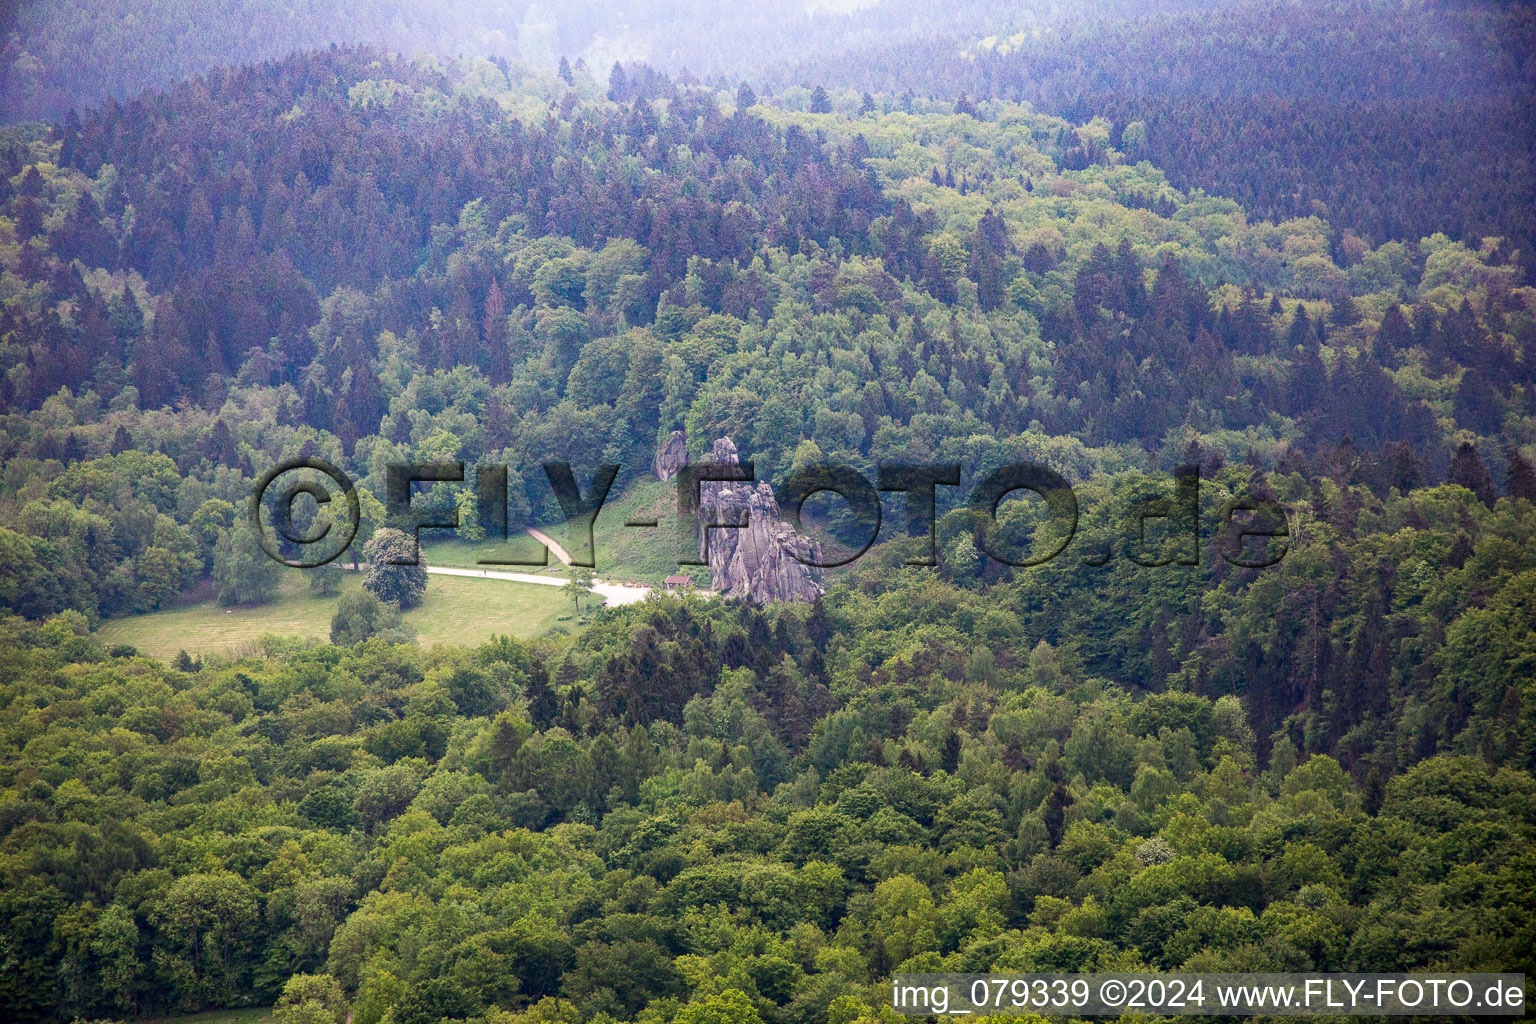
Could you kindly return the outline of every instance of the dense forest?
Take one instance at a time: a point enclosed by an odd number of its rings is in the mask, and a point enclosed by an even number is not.
[[[1533,969],[1529,891],[1536,885],[1529,674],[1499,703],[1497,665],[1530,664],[1530,567],[1448,630],[1434,705],[1403,708],[1402,772],[1350,776],[1338,759],[1302,748],[1329,742],[1324,707],[1403,699],[1387,654],[1381,691],[1317,693],[1312,714],[1261,761],[1239,696],[1202,693],[1198,675],[1144,696],[1090,670],[1075,650],[1036,639],[1030,587],[1006,585],[981,595],[925,578],[838,589],[820,605],[753,609],[673,601],[610,612],[563,652],[506,640],[462,651],[382,644],[269,651],[268,658],[178,669],[102,649],[68,622],[6,626],[0,668],[5,763],[0,908],[12,939],[0,995],[16,1020],[131,1015],[287,1000],[295,1019],[377,1021],[875,1021],[882,979],[893,969],[1063,971],[1182,967],[1189,970]],[[1373,618],[1385,644],[1424,607],[1451,608],[1486,582],[1473,563],[1436,581],[1438,538],[1403,529],[1360,541],[1362,552],[1388,537],[1427,554],[1404,557],[1389,608],[1379,602],[1375,554],[1349,601],[1364,606],[1337,659],[1348,660]],[[1236,655],[1271,626],[1274,594],[1224,609]],[[1479,534],[1480,558],[1530,542],[1491,522]],[[1467,731],[1439,755],[1434,731],[1464,704]],[[1315,588],[1324,552],[1284,585]]]
[[[1198,188],[1240,201],[1251,216],[1275,219],[1317,214],[1375,244],[1443,231],[1456,238],[1498,237],[1528,255],[1536,248],[1536,175],[1529,144],[1536,132],[1536,21],[1528,4],[1471,2],[1408,4],[1370,0],[1263,0],[1196,12],[1170,12],[1115,20],[1083,18],[1041,31],[998,32],[940,45],[913,45],[890,39],[852,54],[803,57],[769,76],[777,85],[816,82],[859,90],[907,92],[967,102],[984,96],[1022,101],[1078,123],[1100,115],[1112,122],[1111,141],[1133,159],[1148,159],[1182,189]]]
[[[332,45],[370,45],[405,54],[478,55],[516,59],[539,70],[554,71],[560,58],[605,70],[615,61],[638,61],[707,78],[754,75],[768,59],[782,62],[884,42],[960,38],[982,33],[1001,20],[1016,25],[1048,24],[1076,18],[1136,15],[1216,7],[1234,0],[962,0],[938,6],[917,0],[779,0],[734,6],[689,0],[571,0],[558,4],[505,0],[464,4],[449,0],[370,0],[366,5],[340,0],[90,0],[28,0],[0,7],[0,122],[64,117],[70,111],[113,97],[121,100],[223,66],[270,60]]]
[[[684,426],[697,445],[732,435],[779,481],[797,459],[828,458],[861,468],[896,459],[964,462],[969,480],[1027,452],[1080,480],[1101,469],[1170,469],[1188,455],[1316,475],[1349,447],[1378,493],[1456,477],[1491,504],[1499,481],[1525,479],[1515,442],[1529,438],[1536,332],[1519,264],[1496,242],[1470,248],[1443,235],[1373,247],[1318,218],[1251,223],[1233,202],[1183,193],[1111,147],[1102,121],[1078,127],[1000,101],[977,113],[800,114],[677,87],[654,71],[615,72],[604,103],[591,79],[509,79],[492,61],[432,69],[352,51],[227,73],[221,80],[98,110],[43,138],[15,136],[4,150],[12,241],[4,256],[12,298],[0,313],[5,403],[10,544],[24,554],[12,603],[34,615],[76,606],[98,615],[153,607],[174,581],[144,587],[146,550],[162,575],[206,570],[256,469],[294,451],[328,454],[382,495],[384,465],[410,455],[531,464],[547,459],[646,466],[657,436]],[[518,513],[554,509],[542,474],[513,471]],[[137,527],[92,525],[137,508]],[[1085,147],[1100,154],[1087,168],[1067,167]]]
[[[1479,162],[1458,207],[1431,214],[1444,172],[1389,207],[1397,156],[1358,158],[1377,213],[1350,207],[1347,189],[1293,209],[1281,164],[1234,163],[1230,190],[1203,185],[1159,115],[1231,147],[1238,101],[1167,88],[1165,116],[1110,83],[1073,93],[1070,118],[991,86],[947,96],[916,68],[848,88],[705,83],[640,63],[538,70],[500,57],[415,60],[347,46],[239,67],[0,133],[0,741],[0,1003],[16,1021],[116,1019],[276,1003],[282,1024],[876,1022],[892,970],[1536,970],[1529,897],[1536,880],[1536,294],[1515,193],[1529,164]],[[940,496],[936,567],[906,565],[916,540],[887,537],[812,603],[769,606],[674,596],[599,612],[573,633],[427,650],[396,629],[333,630],[333,645],[270,638],[256,654],[153,660],[95,635],[102,622],[166,607],[210,585],[231,605],[268,600],[283,569],[253,550],[238,517],[255,478],[283,457],[322,455],[360,482],[365,532],[378,538],[386,466],[403,460],[507,463],[515,518],[559,516],[539,462],[621,463],[638,475],[675,428],[697,455],[727,435],[773,484],[814,463],[957,462],[963,485]],[[1069,556],[1029,569],[986,558],[962,494],[987,471],[1018,460],[1046,464],[1073,484],[1082,514]],[[1229,512],[1267,501],[1287,510],[1287,555],[1270,568],[1243,567]],[[1195,520],[1147,539],[1126,511],[1167,495],[1178,466],[1199,467]],[[1399,95],[1356,90],[1366,121],[1400,101],[1426,112],[1434,65]],[[1466,132],[1515,131],[1508,121],[1450,128],[1441,144],[1464,160]],[[965,74],[1003,73],[1013,58],[996,43]],[[1278,123],[1327,139],[1330,122],[1292,113]],[[1039,505],[1010,501],[1002,518],[1027,532]],[[422,502],[462,506],[468,490],[439,485]],[[1195,550],[1173,562],[1137,556],[1190,540]],[[1320,181],[1328,161],[1290,151]],[[1519,94],[1486,94],[1518,118]]]

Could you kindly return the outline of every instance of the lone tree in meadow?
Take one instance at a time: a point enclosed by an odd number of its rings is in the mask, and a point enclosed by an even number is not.
[[[411,537],[402,531],[392,528],[380,528],[364,547],[364,587],[382,602],[393,602],[402,610],[413,608],[421,602],[427,583],[427,574]],[[415,564],[401,564],[415,558]]]
[[[591,596],[594,592],[593,588],[594,574],[590,569],[578,569],[573,572],[568,588],[579,614],[581,607],[581,598]]]
[[[332,620],[330,634],[332,643],[338,646],[352,646],[372,638],[379,637],[391,643],[404,643],[410,639],[410,631],[404,626],[399,608],[391,602],[383,602],[366,590],[355,590],[343,596]]]

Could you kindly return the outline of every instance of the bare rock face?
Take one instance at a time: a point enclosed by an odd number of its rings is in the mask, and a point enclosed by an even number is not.
[[[708,560],[712,589],[724,597],[744,597],[760,604],[788,601],[813,602],[824,593],[821,570],[803,563],[822,560],[819,545],[801,536],[780,519],[780,510],[768,482],[701,482],[698,518],[699,523],[742,523],[742,527],[700,531],[700,557]],[[708,462],[736,465],[739,461],[736,445],[728,438],[721,438],[713,443]]]
[[[658,449],[654,460],[653,469],[658,479],[664,481],[672,479],[687,461],[686,434],[681,430],[674,430]]]

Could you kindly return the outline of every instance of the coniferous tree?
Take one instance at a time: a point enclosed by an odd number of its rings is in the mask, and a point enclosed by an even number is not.
[[[1451,463],[1448,482],[1465,487],[1487,506],[1492,507],[1495,499],[1495,494],[1491,476],[1474,446],[1468,442],[1463,442],[1458,449]]]
[[[1511,454],[1507,471],[1506,494],[1512,498],[1522,499],[1536,503],[1536,467],[1516,449]]]
[[[1299,347],[1310,348],[1315,346],[1316,336],[1310,319],[1304,307],[1298,305],[1296,312],[1287,332],[1287,345],[1291,348]]]
[[[946,738],[941,754],[940,766],[947,773],[952,775],[958,770],[962,748],[962,743],[958,732],[950,732]]]
[[[1405,494],[1423,485],[1426,475],[1422,461],[1417,456],[1410,445],[1404,442],[1396,442],[1388,448],[1387,469],[1389,484]]]
[[[616,61],[610,71],[607,95],[608,99],[614,102],[622,104],[629,102],[631,98],[630,87],[628,77],[622,65]]]
[[[1411,344],[1411,328],[1396,301],[1389,304],[1375,339],[1375,355],[1378,360],[1385,364],[1397,353]]]
[[[1065,810],[1074,802],[1063,784],[1058,781],[1049,794],[1042,813],[1050,847],[1055,850],[1064,838],[1066,829]]]
[[[204,447],[204,457],[221,466],[234,467],[238,464],[239,452],[236,440],[223,418],[216,420]]]
[[[538,729],[546,729],[553,725],[560,710],[559,698],[550,684],[548,670],[542,660],[535,660],[530,667],[528,680],[524,692],[532,722]]]

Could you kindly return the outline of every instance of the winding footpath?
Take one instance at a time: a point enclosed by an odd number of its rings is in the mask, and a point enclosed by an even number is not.
[[[427,565],[426,570],[429,574],[492,579],[549,586],[562,587],[569,585],[570,580],[526,573]],[[594,578],[591,585],[592,592],[602,597],[605,606],[612,607],[636,603],[643,600],[651,593],[653,588],[642,585],[629,585],[606,582]],[[541,532],[529,529],[528,533],[548,546],[549,550],[565,565],[570,566],[571,559],[564,549]]]
[[[568,586],[571,580],[518,572],[426,565],[425,570],[428,574],[472,578],[480,578],[557,587]],[[645,585],[604,582],[594,577],[591,586],[592,592],[602,597],[606,607],[614,607],[638,603],[651,594],[654,588]],[[530,528],[526,532],[547,546],[557,559],[567,566],[571,565],[571,557],[559,544],[540,531]],[[355,563],[353,569],[360,568]]]
[[[471,569],[428,565],[425,570],[430,574],[476,578],[482,578],[560,587],[569,585],[570,580],[523,573],[508,572],[485,569]],[[592,586],[593,593],[603,596],[605,606],[619,606],[640,602],[653,591],[649,586],[607,583],[594,579]]]

